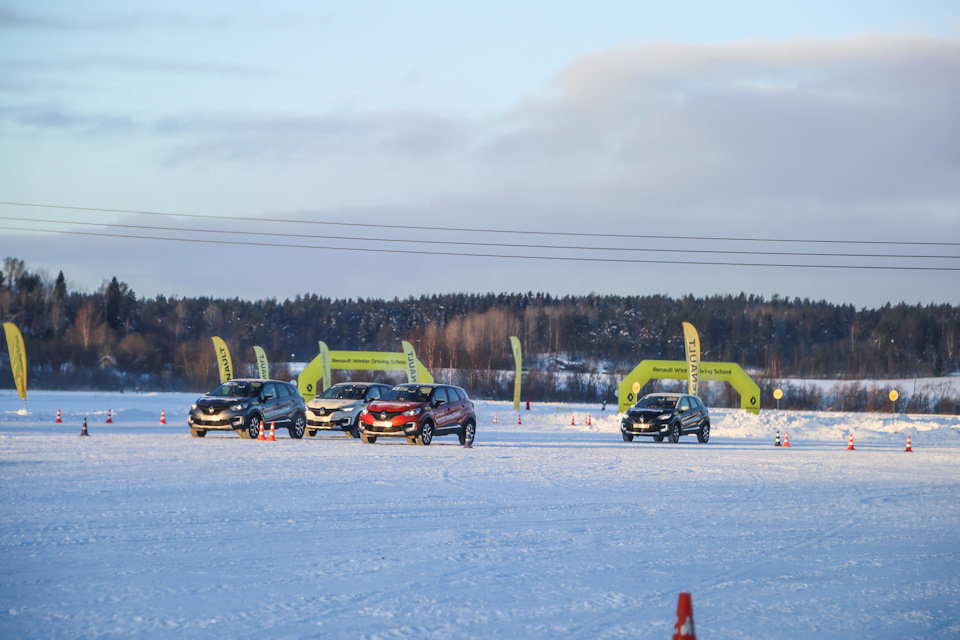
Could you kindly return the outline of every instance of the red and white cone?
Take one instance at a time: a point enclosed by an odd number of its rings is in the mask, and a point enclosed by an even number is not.
[[[575,419],[575,415],[576,414],[572,415],[571,426],[576,426]]]
[[[161,414],[160,420],[160,424],[166,424],[165,414],[165,410],[162,409]]]
[[[783,447],[790,447],[789,440],[789,435],[787,430],[785,430],[784,440]]]
[[[517,424],[520,425],[522,424],[521,416],[518,412],[518,420]]]
[[[56,423],[62,423],[61,415],[61,411],[59,408],[57,411]]]
[[[498,422],[498,418],[496,413],[495,413],[493,421],[493,424],[497,424]]]
[[[679,593],[677,609],[677,620],[674,627],[673,640],[696,640],[694,627],[691,594],[686,592]]]
[[[853,439],[853,434],[851,433],[849,437],[849,441],[848,445],[847,450],[855,450]]]
[[[259,441],[266,441],[265,428],[265,426],[262,422],[260,425],[259,432],[257,439]]]
[[[586,421],[586,426],[592,426],[591,418],[588,414]]]
[[[276,440],[275,433],[274,422],[271,422],[270,433],[269,438],[268,436],[267,441],[270,441],[275,442]]]
[[[906,445],[905,452],[912,452],[911,443],[911,439],[909,435],[908,434]]]
[[[112,423],[112,410],[110,409],[108,409],[108,417],[106,421],[106,423]]]

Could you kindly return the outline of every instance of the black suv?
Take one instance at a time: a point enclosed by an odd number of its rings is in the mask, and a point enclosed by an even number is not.
[[[710,434],[710,425],[708,411],[699,398],[691,395],[676,393],[659,393],[646,395],[624,414],[621,423],[621,432],[624,441],[631,442],[635,436],[650,436],[657,442],[661,442],[665,436],[672,443],[678,442],[681,435],[696,434],[699,442],[704,443],[708,442]]]
[[[306,426],[306,407],[302,397],[295,386],[285,381],[257,379],[234,379],[223,383],[205,396],[200,398],[193,404],[188,416],[188,423],[193,437],[204,437],[210,430],[235,431],[243,438],[258,438],[261,429],[272,423],[287,428],[291,438],[302,439]]]
[[[395,386],[365,408],[360,415],[361,440],[365,443],[373,443],[380,437],[405,437],[409,443],[429,445],[435,436],[457,434],[461,445],[469,447],[474,441],[477,421],[474,406],[462,388],[448,385],[409,383]]]

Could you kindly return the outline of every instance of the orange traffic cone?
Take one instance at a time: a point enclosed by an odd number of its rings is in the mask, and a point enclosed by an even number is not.
[[[61,412],[59,408],[57,411],[56,423],[62,423],[61,414]]]
[[[108,417],[106,421],[106,423],[112,423],[112,410],[108,409]]]
[[[259,441],[264,441],[266,440],[265,431],[265,426],[262,422],[260,425],[259,432],[257,439]]]
[[[493,424],[497,424],[498,422],[497,414],[495,413],[494,417]]]
[[[784,440],[783,447],[790,447],[788,431],[785,430]]]
[[[575,423],[575,415],[573,415],[572,418],[571,422],[571,426],[576,426]]]
[[[160,420],[160,424],[166,424],[165,414],[165,410],[162,409],[161,414]]]
[[[586,426],[592,426],[591,418],[592,417],[588,415],[586,421]]]
[[[677,620],[674,627],[673,640],[695,640],[695,636],[692,606],[691,593],[683,592],[679,594],[677,609]]]
[[[87,427],[87,419],[86,416],[83,420],[82,428],[80,436],[89,436],[88,430]]]
[[[912,452],[911,443],[911,439],[909,435],[908,434],[906,445],[905,452]]]
[[[847,450],[855,450],[853,439],[853,434],[851,433],[849,437],[849,441],[848,445]]]
[[[516,424],[521,425],[522,423],[521,416],[518,412],[518,423]]]
[[[271,422],[270,434],[268,438],[267,437],[267,441],[276,441],[274,425],[274,422]]]

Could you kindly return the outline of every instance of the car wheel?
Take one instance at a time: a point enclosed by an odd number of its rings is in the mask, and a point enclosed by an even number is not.
[[[628,442],[632,442],[634,438],[633,434],[625,433],[627,432],[622,432],[622,435],[623,441]]]
[[[679,421],[675,421],[671,426],[668,434],[668,438],[671,443],[677,443],[681,435],[681,426]]]
[[[238,432],[242,438],[249,439],[256,439],[259,435],[261,427],[261,422],[259,416],[252,416],[249,420],[246,428],[238,430]]]
[[[421,431],[421,435],[417,438],[417,442],[425,446],[429,446],[432,441],[434,430],[433,423],[428,420],[422,424]]]
[[[705,421],[701,427],[697,434],[698,441],[701,443],[706,443],[709,441],[710,433],[710,426],[709,421]]]
[[[653,435],[653,440],[658,443],[661,443],[663,440],[663,436],[661,435],[655,435],[654,437]]]
[[[359,415],[353,425],[349,428],[348,432],[352,438],[359,438],[361,434],[361,429],[360,418]]]
[[[191,429],[191,433],[192,437],[201,438],[205,437],[205,436],[207,432],[205,429]]]
[[[299,412],[294,418],[293,426],[288,427],[288,432],[291,438],[296,439],[300,439],[304,436],[306,423],[305,416]]]
[[[365,433],[361,432],[360,438],[363,443],[370,444],[375,443],[378,437],[374,435],[369,435]]]
[[[472,446],[475,438],[475,433],[476,427],[473,421],[468,421],[463,427],[459,435],[460,444],[463,446]]]

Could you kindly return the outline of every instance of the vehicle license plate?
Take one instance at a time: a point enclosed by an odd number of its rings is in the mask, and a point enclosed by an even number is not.
[[[379,427],[389,427],[393,426],[392,422],[390,421],[374,421],[374,426]]]

